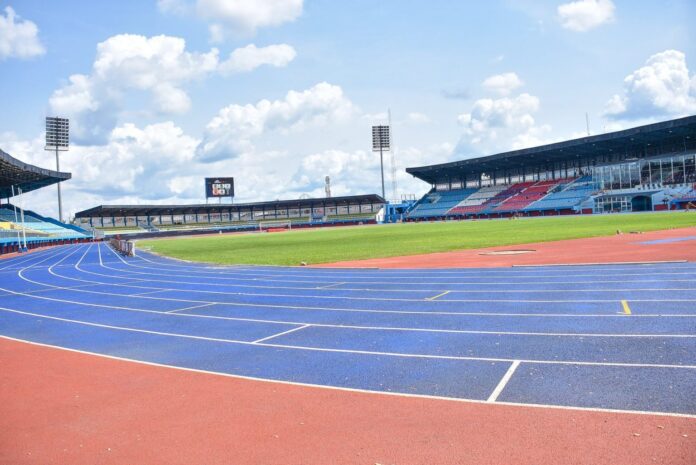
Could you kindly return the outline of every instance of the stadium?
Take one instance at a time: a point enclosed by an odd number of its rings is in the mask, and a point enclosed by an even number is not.
[[[423,152],[399,148],[409,165],[396,168],[394,136],[422,138],[415,125],[445,126],[418,113],[375,115],[364,112],[328,84],[329,95],[290,91],[285,99],[225,107],[213,118],[200,138],[189,137],[173,123],[114,125],[106,142],[97,142],[103,126],[116,117],[159,118],[168,107],[187,108],[186,80],[238,78],[245,93],[276,80],[260,73],[257,81],[238,76],[262,65],[282,69],[296,56],[281,45],[236,48],[225,61],[218,49],[173,59],[186,45],[158,36],[137,43],[145,52],[132,61],[113,53],[114,42],[100,42],[92,74],[74,75],[51,98],[51,110],[67,101],[65,113],[46,117],[44,140],[19,143],[0,131],[0,397],[0,464],[504,464],[647,464],[694,465],[696,459],[696,121],[691,100],[674,111],[656,111],[644,118],[646,101],[639,101],[637,122],[591,135],[588,115],[584,134],[487,152],[447,144],[447,159],[435,145]],[[503,72],[483,81],[488,95],[457,119],[461,125],[500,106],[503,116],[478,125],[504,139],[507,125],[520,123],[528,136],[548,131],[532,121],[535,98],[511,95],[523,82]],[[158,2],[159,15],[195,15],[209,26],[211,43],[240,40],[269,24],[236,29],[223,21],[235,8],[216,11],[216,22],[185,3]],[[348,114],[366,135],[372,129],[372,151],[320,151],[322,142],[347,128],[339,122]],[[118,100],[135,100],[152,91],[157,111],[119,111]],[[162,53],[160,81],[140,74],[149,55]],[[458,104],[469,99],[469,90],[446,88],[437,97]],[[299,150],[307,154],[296,174],[281,163]],[[20,20],[10,7],[0,15],[0,46],[7,22]],[[123,58],[114,88],[101,82],[119,59]],[[54,170],[38,155],[44,149],[56,157]],[[613,111],[631,111],[631,93]],[[398,182],[419,188],[418,196],[396,188]],[[509,58],[476,59],[490,68]],[[485,139],[474,125],[459,130]],[[158,162],[137,164],[144,152]],[[307,101],[309,118],[296,110]],[[267,141],[280,137],[282,151]],[[350,130],[338,138],[351,144]],[[230,89],[220,85],[215,100]],[[264,14],[278,14],[280,2]],[[338,57],[330,64],[343,72]]]

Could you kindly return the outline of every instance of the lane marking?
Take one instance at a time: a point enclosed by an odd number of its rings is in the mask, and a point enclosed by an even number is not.
[[[80,306],[96,307],[111,311],[127,311],[176,316],[259,323],[294,325],[301,324],[329,328],[386,331],[405,331],[441,333],[534,336],[569,337],[596,337],[629,338],[696,338],[696,334],[668,334],[586,333],[534,332],[497,331],[447,329],[408,327],[368,326],[306,322],[260,319],[179,313],[178,312],[216,305],[218,302],[208,302],[181,300],[151,297],[145,296],[141,299],[160,300],[179,302],[200,302],[200,304],[183,308],[164,311],[77,301],[64,299],[32,295],[7,289],[0,288],[12,294],[45,300],[74,304]],[[74,289],[78,292],[89,293],[101,295],[113,295],[124,298],[133,297],[128,295],[102,293],[95,291],[87,291]],[[69,289],[53,286],[58,290]],[[28,281],[38,283],[27,278],[22,278]]]
[[[391,274],[397,279],[406,276],[413,276],[417,278],[422,276],[421,269],[408,268],[398,269],[382,269],[358,267],[352,268],[311,268],[318,274],[307,273],[308,269],[303,267],[264,265],[238,265],[221,265],[221,268],[232,272],[241,271],[261,271],[254,276],[283,276],[290,274],[307,277],[314,276],[323,277],[327,276],[322,271],[337,275],[363,275],[367,276]],[[538,273],[548,272],[548,270],[534,269],[530,267],[526,270],[478,268],[442,269],[429,269],[428,272],[434,275],[475,275],[479,276],[483,274],[524,275],[539,277]],[[162,256],[151,253],[142,253],[135,257],[135,261],[152,263],[160,268],[165,267],[173,267],[177,269],[201,271],[201,266],[195,265],[206,265],[180,260],[189,264],[176,264],[165,261]],[[635,271],[640,267],[646,267],[651,265],[633,265],[629,267],[620,267],[608,269],[610,264],[605,264],[597,267],[597,271],[610,271],[609,276],[615,276],[617,271]],[[661,272],[652,272],[651,274],[664,275],[692,274],[694,271],[680,272]],[[653,267],[659,270],[680,269],[692,269],[686,266],[676,267]],[[625,276],[645,276],[644,272],[639,273],[620,273]],[[597,277],[598,273],[573,276]],[[129,266],[147,269],[153,268],[128,264]],[[543,265],[536,268],[548,268],[550,265]],[[158,260],[151,260],[145,257],[146,255]],[[557,275],[547,275],[544,277],[557,277]],[[588,271],[592,271],[588,266],[584,268]],[[274,268],[269,271],[268,267]]]
[[[0,307],[0,311],[34,317],[120,331],[149,334],[187,339],[208,341],[232,344],[307,351],[350,354],[371,355],[405,358],[413,358],[443,360],[478,361],[491,362],[512,362],[516,360],[526,363],[557,365],[600,366],[643,368],[659,368],[696,370],[696,365],[688,365],[652,364],[621,362],[598,362],[576,361],[544,360],[508,358],[443,355],[434,355],[349,349],[342,349],[306,346],[268,343],[209,337],[141,329],[90,322],[27,312]]]
[[[433,301],[441,297],[450,293],[452,291],[446,291],[432,297],[426,298],[423,300],[432,301]]]
[[[191,306],[183,308],[166,311],[162,312],[158,311],[152,311],[156,313],[167,314],[168,314],[186,311],[196,309],[212,306],[217,305],[216,303],[212,302],[208,303],[205,303],[198,305]]]
[[[327,289],[331,288],[335,286],[339,286],[347,283],[345,282],[338,282],[329,285],[318,287],[315,288],[318,289]]]
[[[304,325],[282,332],[275,334],[272,335],[264,338],[258,339],[251,343],[256,344],[284,335],[297,331],[304,329],[311,326],[313,326],[309,324],[304,324]]]
[[[504,375],[487,400],[490,403],[495,402],[511,378],[520,363],[520,360],[514,360]]]
[[[631,315],[631,310],[628,304],[627,300],[621,300],[621,302],[624,314],[629,315]]]
[[[218,301],[214,302],[186,299],[177,299],[162,297],[144,297],[149,299],[165,301],[207,303],[216,303],[223,305],[243,307],[277,308],[286,309],[326,311],[368,313],[383,313],[433,315],[491,316],[500,317],[514,317],[518,316],[531,317],[621,317],[621,315],[609,314],[565,314],[543,313],[500,313],[478,312],[398,311],[388,310],[358,309],[327,307],[317,307],[282,305],[243,303]],[[59,277],[80,282],[88,282],[95,286],[99,285],[153,289],[145,286],[138,286],[128,283],[120,284],[91,281],[59,275],[51,271],[51,273]],[[660,318],[669,317],[695,317],[696,314],[640,314],[635,317],[656,317]],[[101,295],[111,295],[121,297],[140,296],[136,294],[123,294],[83,290],[77,292]],[[37,284],[53,288],[53,290],[72,289],[68,287],[60,287],[31,280],[22,276],[24,280]],[[102,306],[108,309],[117,308],[135,311],[149,311],[126,307]],[[154,292],[181,291],[176,289],[155,288]],[[89,272],[74,266],[79,271],[100,276],[110,277],[99,273]],[[208,316],[209,318],[250,320],[241,318]],[[222,292],[212,291],[189,291],[193,292],[201,292],[211,294],[227,294]],[[80,305],[96,305],[74,301],[63,301],[69,303],[74,303]],[[7,291],[14,294],[20,294],[13,291]],[[263,294],[245,294],[249,295],[265,295]],[[199,316],[192,313],[190,316]],[[645,336],[654,336],[650,334]]]
[[[0,338],[31,345],[104,358],[124,362],[196,373],[245,380],[294,386],[325,389],[347,392],[413,398],[448,401],[476,404],[490,404],[484,400],[421,394],[405,393],[354,388],[264,378],[221,372],[164,364],[76,349],[0,335]],[[613,409],[594,407],[567,406],[563,405],[526,403],[499,401],[495,405],[577,411],[658,416],[696,419],[696,415],[684,413],[652,411]]]
[[[450,289],[449,292],[458,293],[551,293],[584,292],[631,292],[678,291],[685,292],[696,291],[689,287],[684,288],[631,288],[567,289],[547,289],[533,290],[529,289],[511,290],[500,290],[496,289],[486,290],[476,289],[472,290]],[[223,283],[174,281],[162,279],[142,279],[148,281],[168,283],[174,283],[193,284],[203,286],[223,286],[245,288],[274,289],[315,290],[324,288],[313,286],[281,286],[273,285],[231,284]],[[139,268],[156,272],[128,271],[106,266],[102,267],[118,272],[160,277],[181,278],[180,274],[172,275],[162,274],[161,270],[154,270],[149,267],[143,267],[131,264],[127,262],[111,248],[107,247],[122,263],[131,268]],[[377,288],[359,288],[340,289],[345,291],[368,292],[439,292],[443,289],[399,289]],[[217,278],[220,279],[265,282],[266,280],[259,279],[227,278]],[[282,282],[312,283],[310,281],[275,280]],[[188,276],[183,279],[207,278],[204,276]],[[597,283],[604,281],[593,281]],[[617,281],[624,283],[628,281]],[[343,284],[354,284],[347,282]],[[456,285],[458,283],[447,283]],[[480,285],[482,283],[471,283]],[[364,282],[370,284],[373,282]]]

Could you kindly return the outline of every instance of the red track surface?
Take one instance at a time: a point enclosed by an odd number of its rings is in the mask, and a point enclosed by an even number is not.
[[[319,265],[315,265],[321,267],[367,267],[390,268],[449,268],[472,267],[506,267],[516,265],[536,265],[628,262],[662,261],[679,260],[696,261],[696,240],[646,245],[639,243],[654,240],[696,236],[696,227],[685,228],[636,234],[627,233],[615,236],[536,243],[448,252],[341,262]],[[517,255],[480,255],[487,252],[505,250],[534,250],[534,252]]]
[[[233,378],[144,365],[22,343],[0,338],[0,464],[31,464],[206,464],[283,464],[480,464],[597,464],[630,465],[649,464],[696,464],[696,420],[687,418],[492,405],[331,390]]]

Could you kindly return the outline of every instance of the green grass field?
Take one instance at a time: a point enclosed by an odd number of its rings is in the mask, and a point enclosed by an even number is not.
[[[302,261],[312,264],[340,261],[448,251],[503,245],[509,245],[611,235],[619,228],[624,232],[645,231],[696,226],[696,212],[683,212],[536,218],[512,220],[493,220],[404,224],[301,230],[276,233],[228,235],[138,241],[138,248],[181,259],[219,264],[297,265]]]

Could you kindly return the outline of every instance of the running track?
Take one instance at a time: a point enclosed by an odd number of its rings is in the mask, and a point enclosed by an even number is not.
[[[138,257],[123,258],[102,243],[55,248],[0,262],[0,336],[120,358],[236,376],[351,389],[468,400],[485,403],[517,404],[658,413],[696,417],[696,263],[490,269],[430,270],[363,270],[257,267],[219,267],[183,263],[140,252]]]

